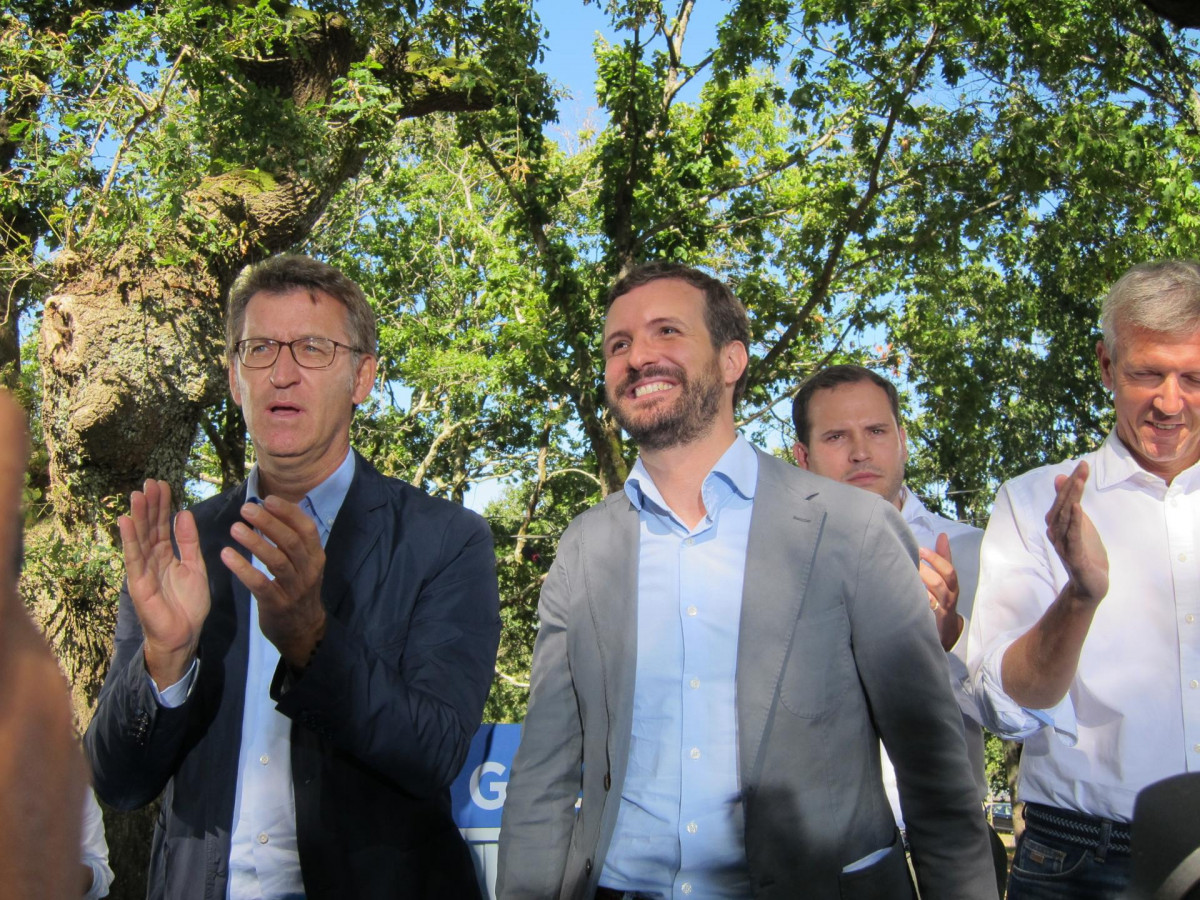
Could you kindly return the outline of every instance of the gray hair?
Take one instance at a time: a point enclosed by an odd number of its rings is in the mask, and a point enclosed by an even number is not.
[[[1113,285],[1102,305],[1100,320],[1105,347],[1109,354],[1115,357],[1120,327],[1130,326],[1167,334],[1184,334],[1200,329],[1200,263],[1192,260],[1164,260],[1141,263],[1133,267]]]
[[[377,356],[377,336],[375,316],[360,287],[337,269],[323,262],[302,255],[277,255],[243,269],[230,289],[226,321],[227,352],[232,362],[236,344],[241,338],[246,308],[252,297],[259,293],[281,295],[297,289],[306,290],[311,294],[319,290],[346,306],[349,338],[355,350],[355,359],[364,354]]]

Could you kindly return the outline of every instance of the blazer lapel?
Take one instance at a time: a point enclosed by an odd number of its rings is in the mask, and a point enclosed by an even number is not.
[[[762,742],[800,610],[812,575],[812,565],[825,516],[824,510],[809,501],[816,492],[806,495],[799,490],[791,466],[764,454],[759,453],[759,470],[746,559],[736,675],[740,768],[744,785],[757,779]]]
[[[354,450],[355,455],[355,473],[326,543],[326,564],[322,584],[322,598],[327,611],[331,616],[336,614],[355,576],[380,538],[383,524],[378,511],[385,505],[386,490],[383,477]]]
[[[229,546],[249,560],[250,553],[231,537],[231,526],[241,519],[240,510],[245,501],[245,482],[208,515],[205,506],[195,517],[209,584],[211,607],[202,638],[205,643],[204,654],[213,658],[224,660],[231,680],[244,685],[248,642],[246,632],[249,620],[249,595],[241,586],[220,559],[222,549]]]
[[[213,784],[221,786],[207,793],[205,799],[205,821],[221,825],[206,832],[205,853],[210,864],[228,855],[228,842],[233,820],[238,755],[243,719],[249,643],[248,632],[251,596],[220,559],[220,551],[228,545],[248,559],[250,553],[232,538],[230,528],[241,518],[240,511],[245,500],[244,484],[216,506],[202,505],[194,512],[209,584],[211,604],[201,637],[201,669],[195,690],[206,711],[198,719],[209,723],[217,738],[209,745],[214,750],[207,754],[206,763],[212,768]]]
[[[639,551],[639,518],[637,512],[623,492],[610,496],[601,512],[603,519],[585,534],[581,548],[588,606],[597,640],[609,726],[609,750],[615,760],[625,760],[632,726],[633,694],[637,654],[637,578]],[[624,749],[614,746],[613,741],[623,742]]]

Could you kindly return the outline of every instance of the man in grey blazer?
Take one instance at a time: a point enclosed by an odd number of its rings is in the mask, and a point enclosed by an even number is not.
[[[694,269],[658,262],[633,270],[611,289],[604,338],[606,392],[611,410],[641,451],[622,491],[578,517],[564,535],[542,592],[528,715],[507,792],[500,846],[498,893],[503,898],[755,897],[760,898],[902,898],[914,896],[905,856],[880,780],[880,738],[895,763],[922,900],[996,898],[985,827],[978,810],[959,715],[916,566],[917,546],[894,508],[877,496],[812,475],[754,450],[734,429],[734,408],[745,387],[749,325],[744,309],[723,284]]]

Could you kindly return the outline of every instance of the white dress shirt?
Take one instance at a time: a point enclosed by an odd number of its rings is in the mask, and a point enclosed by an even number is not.
[[[969,645],[969,667],[985,724],[1001,735],[1024,740],[1019,786],[1021,799],[1121,821],[1130,821],[1136,793],[1153,781],[1200,768],[1200,463],[1177,475],[1170,485],[1141,467],[1113,432],[1098,450],[1084,457],[1091,468],[1081,503],[1108,551],[1110,588],[1099,606],[1082,649],[1079,666],[1066,698],[1050,710],[1021,709],[1002,689],[1001,661],[1009,645],[1038,621],[1068,581],[1067,572],[1046,535],[1045,516],[1055,497],[1054,476],[1072,472],[1076,460],[1036,469],[1006,483],[998,495],[982,547],[981,573]]]
[[[931,513],[911,490],[903,488],[904,499],[901,514],[921,548],[934,550],[938,534],[947,534],[959,585],[957,611],[964,619],[963,629],[957,642],[947,653],[951,685],[962,712],[968,754],[981,802],[986,799],[988,791],[984,755],[984,739],[966,665],[969,626],[978,582],[980,549],[984,532],[972,526]],[[899,827],[904,827],[894,769],[881,744],[881,759],[884,787]]]
[[[91,887],[83,896],[83,900],[98,900],[108,896],[110,887],[114,878],[114,874],[109,864],[109,853],[105,835],[102,813],[93,791],[89,786],[85,793],[82,821],[81,862],[92,870],[92,880]]]

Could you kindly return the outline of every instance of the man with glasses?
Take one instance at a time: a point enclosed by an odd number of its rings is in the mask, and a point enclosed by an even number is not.
[[[128,574],[118,616],[115,657],[85,741],[101,799],[123,810],[142,806],[166,790],[154,840],[148,895],[153,898],[474,897],[478,890],[471,858],[451,819],[448,788],[463,762],[491,682],[499,631],[498,597],[490,532],[478,516],[379,473],[349,447],[353,409],[370,395],[377,367],[374,315],[357,285],[323,262],[284,255],[245,270],[231,289],[227,325],[230,388],[253,442],[257,462],[243,485],[172,517],[167,483],[148,480],[119,523]]]

